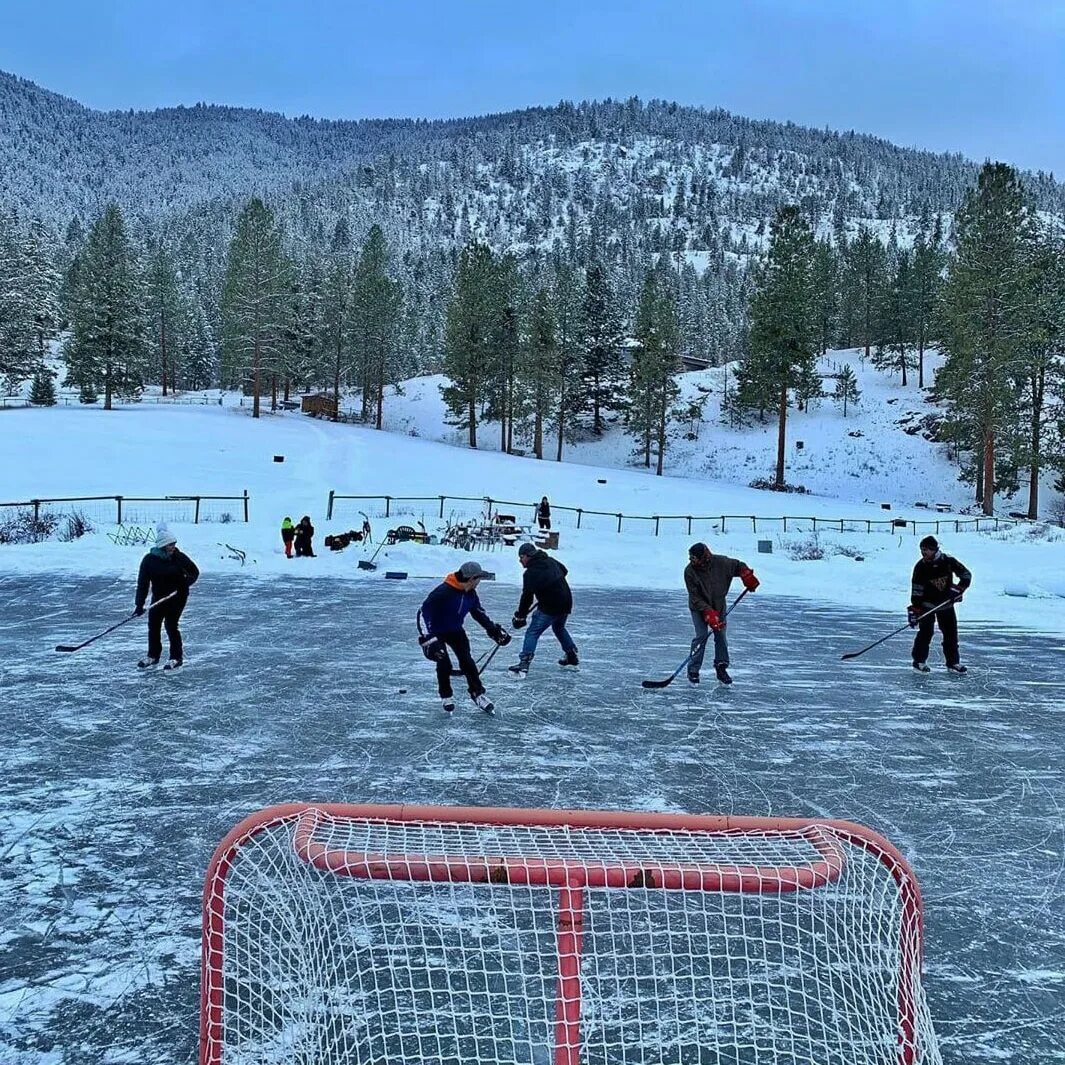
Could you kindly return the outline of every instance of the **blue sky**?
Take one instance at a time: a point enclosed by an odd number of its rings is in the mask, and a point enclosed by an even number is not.
[[[99,109],[147,108],[204,101],[326,117],[442,117],[479,114],[568,99],[639,96],[728,109],[740,114],[873,133],[903,145],[961,152],[979,161],[989,157],[1065,175],[1065,0],[707,0],[643,2],[472,0],[465,2],[301,0],[180,0],[176,3],[117,0],[0,0],[0,67]]]

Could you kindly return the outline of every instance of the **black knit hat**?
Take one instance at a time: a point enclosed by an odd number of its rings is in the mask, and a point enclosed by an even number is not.
[[[521,557],[534,555],[538,550],[531,542],[525,542],[518,548],[518,556]]]
[[[710,555],[710,549],[704,542],[698,542],[689,547],[689,557],[692,559],[702,559]]]
[[[930,535],[922,539],[919,545],[921,550],[929,549],[938,550],[939,544],[935,537]]]

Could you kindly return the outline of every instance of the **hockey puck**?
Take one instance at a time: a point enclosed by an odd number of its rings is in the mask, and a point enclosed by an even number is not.
[[[397,692],[400,694],[405,694],[407,693],[407,689],[403,688],[402,688]]]

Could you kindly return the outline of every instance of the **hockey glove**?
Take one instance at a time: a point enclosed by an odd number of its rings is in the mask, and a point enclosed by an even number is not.
[[[719,632],[724,629],[725,623],[716,610],[709,608],[703,612],[703,618],[710,629],[714,632]]]
[[[748,592],[755,592],[759,586],[760,582],[751,569],[746,567],[738,573],[745,588]]]
[[[138,617],[144,615],[145,611],[145,606],[142,604],[136,605],[134,610],[133,615]]]
[[[920,609],[912,604],[907,607],[907,620],[909,627],[914,628],[918,626],[921,613]]]
[[[523,628],[527,623],[527,618],[514,613],[512,620],[512,627],[516,629]]]
[[[494,624],[492,628],[488,631],[488,635],[500,646],[505,646],[511,642],[512,637],[500,624]]]
[[[425,635],[418,638],[423,653],[427,660],[434,662],[441,662],[446,660],[447,654],[447,650],[445,644],[435,636],[431,635]]]

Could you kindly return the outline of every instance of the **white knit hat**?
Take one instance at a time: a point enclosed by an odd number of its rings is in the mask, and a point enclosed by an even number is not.
[[[175,535],[169,531],[168,526],[160,524],[157,528],[157,534],[154,546],[156,548],[162,548],[168,545],[177,543],[177,539]]]

